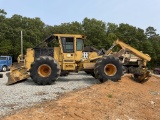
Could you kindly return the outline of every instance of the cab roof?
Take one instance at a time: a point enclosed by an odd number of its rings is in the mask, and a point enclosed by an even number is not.
[[[85,36],[80,34],[53,34],[53,36],[64,37],[72,37],[81,38],[85,39]]]

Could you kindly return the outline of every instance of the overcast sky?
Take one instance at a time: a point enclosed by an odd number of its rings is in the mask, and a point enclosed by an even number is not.
[[[7,13],[7,17],[11,17],[12,15],[17,14],[24,16],[33,18],[35,17],[39,17],[45,23],[49,25],[58,25],[62,23],[77,21],[80,22],[86,17],[90,18],[94,18],[98,20],[102,20],[102,21],[107,23],[108,22],[119,24],[120,23],[127,23],[134,26],[141,28],[145,30],[146,28],[150,26],[154,27],[157,31],[158,34],[160,34],[160,0],[106,0],[0,0],[0,9],[4,9]]]

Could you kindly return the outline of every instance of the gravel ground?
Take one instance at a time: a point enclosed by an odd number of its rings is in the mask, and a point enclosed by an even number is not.
[[[3,78],[0,78],[0,96],[1,94],[0,101],[0,117],[1,117],[19,109],[31,106],[39,102],[43,102],[43,101],[55,99],[61,94],[78,89],[84,88],[92,85],[95,84],[99,83],[99,81],[95,79],[91,76],[83,72],[75,73],[70,73],[68,76],[64,77],[60,77],[54,84],[45,86],[40,86],[35,84],[32,80],[33,79],[29,79],[23,82],[16,84],[8,86],[4,85],[7,83],[6,71],[4,74],[3,72]]]

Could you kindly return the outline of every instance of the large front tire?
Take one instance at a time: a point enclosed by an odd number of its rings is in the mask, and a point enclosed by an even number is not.
[[[101,81],[99,82],[104,82],[108,80],[111,80],[116,82],[116,81],[120,80],[122,75],[123,75],[122,63],[119,60],[119,58],[114,57],[111,55],[109,56],[105,56],[102,58],[97,60],[96,64],[95,65],[94,74],[95,72],[95,77]]]
[[[51,57],[49,56],[43,56],[38,58],[35,60],[36,61],[31,64],[30,75],[34,82],[40,85],[49,85],[56,80],[57,80],[60,74],[60,67],[58,63],[58,62]]]

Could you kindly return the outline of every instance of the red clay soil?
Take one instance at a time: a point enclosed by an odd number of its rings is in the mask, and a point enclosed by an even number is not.
[[[108,82],[101,84],[94,85],[85,89],[80,90],[69,93],[67,93],[59,98],[58,100],[48,101],[29,108],[23,109],[9,116],[2,118],[2,120],[62,120],[60,119],[67,120],[160,120],[160,78],[154,77],[153,76],[146,82],[142,84],[134,82],[130,79],[129,75],[125,75],[120,82],[116,82],[108,81]]]

